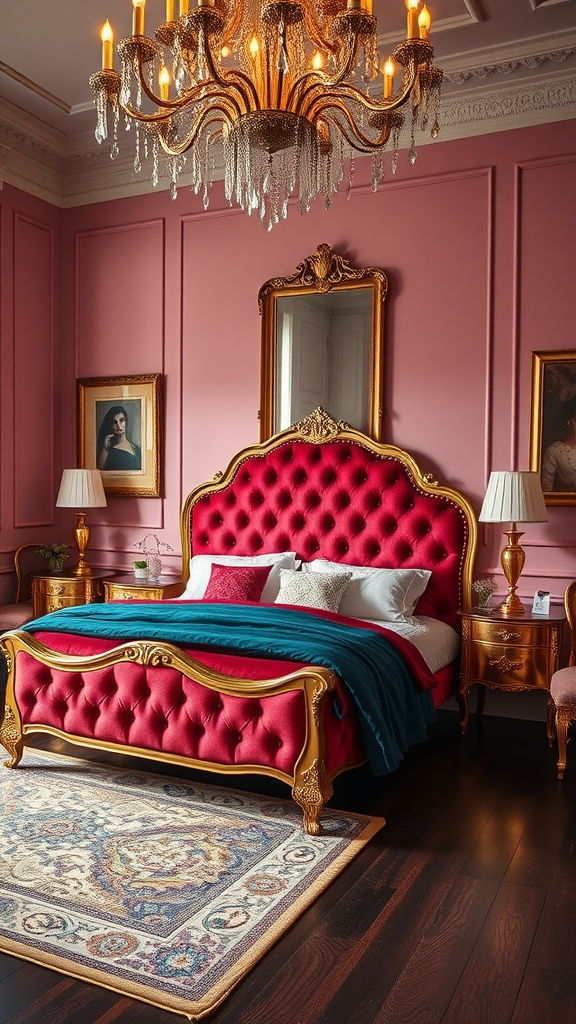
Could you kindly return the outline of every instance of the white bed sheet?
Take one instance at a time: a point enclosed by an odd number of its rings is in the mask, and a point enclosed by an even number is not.
[[[358,620],[362,621],[373,621],[375,625],[392,630],[411,642],[419,651],[431,671],[435,673],[453,661],[460,653],[460,638],[457,632],[446,623],[426,616],[413,616],[410,621],[394,622],[379,620]]]

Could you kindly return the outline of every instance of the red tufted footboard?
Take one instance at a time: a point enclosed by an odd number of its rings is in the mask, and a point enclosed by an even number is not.
[[[238,768],[253,765],[272,770],[291,779],[305,740],[304,694],[300,689],[263,697],[237,696],[208,688],[186,675],[180,666],[152,665],[130,660],[113,662],[98,669],[78,668],[72,672],[41,661],[23,649],[17,655],[19,666],[15,695],[24,728],[43,725],[64,735],[77,737],[94,745],[118,743],[169,758],[176,756],[221,767]],[[328,774],[335,774],[345,765],[365,759],[357,727],[357,714],[347,689],[338,682],[338,716],[332,698],[324,702],[324,723],[328,738],[326,761]],[[299,666],[294,663],[187,650],[183,653],[212,671],[225,672],[229,678],[259,680],[292,675]],[[109,652],[116,646],[110,641],[72,637],[55,633],[38,633],[35,638],[50,651],[86,659]]]

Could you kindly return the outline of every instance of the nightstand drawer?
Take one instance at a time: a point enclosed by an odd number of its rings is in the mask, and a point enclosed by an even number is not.
[[[120,600],[124,601],[137,600],[158,601],[179,596],[183,589],[183,584],[180,578],[170,575],[164,575],[155,580],[138,580],[131,574],[126,574],[105,579],[103,584],[104,590],[104,600],[107,602]]]
[[[548,623],[537,624],[532,621],[525,623],[516,621],[506,622],[501,619],[493,620],[470,618],[472,640],[486,643],[517,647],[530,646],[528,647],[541,646],[545,647],[549,646],[550,628]]]
[[[527,686],[548,689],[551,670],[550,662],[552,656],[549,648],[543,646],[534,648],[481,643],[475,643],[468,651],[468,663],[467,676],[470,681],[481,681],[496,687],[507,688],[517,686],[522,689]]]
[[[42,577],[38,578],[33,581],[34,592],[40,596],[58,598],[70,606],[84,602],[84,598],[85,590],[83,581],[79,579],[74,581],[68,578],[60,580],[53,578]]]
[[[124,600],[139,600],[158,601],[162,600],[162,588],[149,586],[140,588],[137,586],[124,586],[117,584],[109,584],[107,581],[104,585],[105,597],[105,601]]]
[[[31,578],[34,614],[37,617],[61,609],[99,601],[103,599],[104,592],[103,585],[103,578],[106,573],[96,569],[90,575],[80,576],[70,575],[54,576],[39,574],[33,574]]]

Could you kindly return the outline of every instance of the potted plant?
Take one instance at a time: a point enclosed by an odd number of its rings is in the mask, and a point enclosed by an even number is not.
[[[51,571],[58,573],[62,572],[66,560],[68,556],[68,546],[64,544],[59,544],[54,543],[46,545],[42,545],[36,548],[36,554],[41,557],[47,559]]]
[[[134,577],[141,579],[147,579],[147,562],[144,560],[138,560],[134,562]]]

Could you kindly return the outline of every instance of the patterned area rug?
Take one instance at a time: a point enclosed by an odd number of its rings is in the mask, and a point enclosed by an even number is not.
[[[299,809],[291,802],[134,771],[130,771],[29,751],[16,771],[0,768],[0,950],[197,1020],[215,1009],[258,960],[384,824],[383,819],[324,810],[321,837],[306,836]]]

